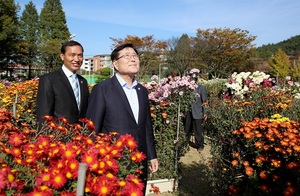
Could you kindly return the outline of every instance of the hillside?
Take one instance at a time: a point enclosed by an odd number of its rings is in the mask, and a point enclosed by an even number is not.
[[[286,54],[290,56],[300,56],[300,35],[296,35],[298,36],[294,36],[286,40],[273,44],[264,45],[260,47],[256,48],[257,56],[257,57],[262,58],[268,58],[270,57],[280,48],[285,51]]]

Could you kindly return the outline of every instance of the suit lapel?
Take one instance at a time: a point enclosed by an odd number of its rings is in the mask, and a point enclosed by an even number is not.
[[[60,70],[59,68],[58,73],[59,71],[59,76],[61,80],[63,85],[65,85],[70,93],[73,94],[75,100],[75,95],[74,95],[72,87],[69,81],[69,80],[61,68]]]
[[[82,104],[84,100],[83,101],[84,95],[83,96],[84,90],[84,79],[80,76],[78,74],[78,80],[80,88],[80,109],[81,111]]]
[[[66,86],[66,88],[69,92],[71,96],[72,98],[73,96],[73,100],[76,106],[77,106],[76,100],[72,87],[69,81],[69,80],[61,68],[60,70],[59,68],[58,73],[59,71],[59,76],[62,82],[62,84]],[[79,109],[77,107],[75,108]],[[79,83],[81,86],[80,82]]]
[[[139,108],[139,118],[138,118],[139,120],[138,124],[139,124],[141,119],[143,118],[145,114],[143,113],[145,112],[143,108],[144,108],[145,100],[143,98],[143,91],[141,89],[140,84],[138,84],[136,90],[138,98]]]
[[[123,105],[135,122],[135,119],[132,111],[128,100],[126,95],[122,87],[118,81],[116,77],[117,76],[114,76],[110,79],[112,79],[113,88],[112,89],[115,94],[115,96],[120,98],[120,99],[123,104]]]

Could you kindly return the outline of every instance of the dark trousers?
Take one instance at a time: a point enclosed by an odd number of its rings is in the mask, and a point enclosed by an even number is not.
[[[204,146],[204,134],[203,136],[204,130],[204,119],[194,119],[192,116],[192,112],[187,112],[186,116],[185,117],[185,133],[188,140],[190,139],[190,136],[193,131],[195,139],[195,144],[196,148],[203,148]]]
[[[204,138],[203,134],[204,130],[204,119],[193,119],[192,121],[193,125],[193,129],[194,133],[195,141],[196,148],[203,148],[204,146]]]

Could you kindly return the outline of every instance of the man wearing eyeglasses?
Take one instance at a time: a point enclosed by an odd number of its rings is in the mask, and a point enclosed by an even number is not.
[[[158,169],[158,162],[155,148],[154,137],[151,120],[147,89],[136,81],[135,77],[140,68],[140,62],[138,52],[132,44],[124,44],[112,50],[111,58],[116,74],[111,78],[99,83],[93,87],[89,100],[89,104],[86,117],[93,121],[96,129],[96,134],[102,133],[117,132],[122,135],[131,134],[137,142],[139,151],[143,152],[148,157],[142,162],[143,166],[143,173],[141,177],[145,186],[143,192],[145,196],[148,166],[148,159],[150,162],[150,171],[155,173]]]

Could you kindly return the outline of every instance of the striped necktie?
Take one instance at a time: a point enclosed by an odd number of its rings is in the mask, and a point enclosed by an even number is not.
[[[71,76],[72,80],[71,79],[72,83],[71,84],[73,89],[77,104],[78,108],[80,107],[79,92],[79,88],[77,80],[77,76],[76,74],[72,74]]]

